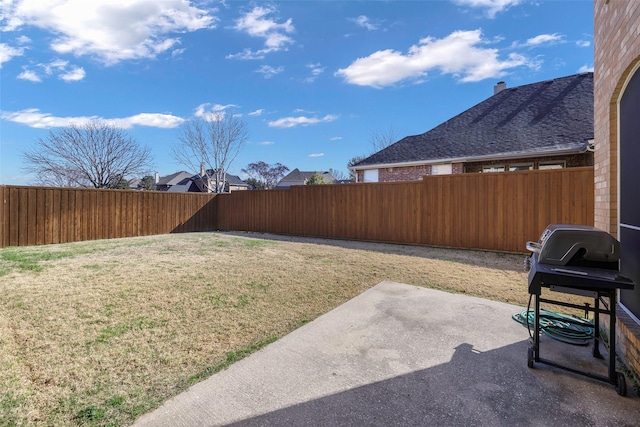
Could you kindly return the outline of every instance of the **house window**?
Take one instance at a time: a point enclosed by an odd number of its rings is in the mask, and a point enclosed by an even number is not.
[[[561,169],[566,167],[565,162],[566,161],[554,161],[550,162],[540,162],[538,165],[538,169],[542,170],[555,169]]]
[[[434,175],[439,175],[452,174],[452,164],[435,164],[431,166],[431,174]]]
[[[502,165],[492,165],[490,166],[483,166],[482,171],[483,173],[490,172],[503,172],[505,171],[505,167]]]
[[[533,163],[525,163],[521,164],[513,164],[509,165],[509,171],[518,171],[529,170],[533,170]]]
[[[378,171],[379,170],[376,169],[372,170],[365,170],[364,173],[364,177],[363,181],[366,182],[378,182]]]

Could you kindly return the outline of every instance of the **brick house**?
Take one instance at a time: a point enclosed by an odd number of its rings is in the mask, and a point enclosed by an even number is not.
[[[357,182],[386,182],[420,180],[425,175],[526,170],[586,166],[593,166],[593,73],[583,73],[507,89],[505,82],[498,83],[494,88],[494,95],[425,133],[407,137],[374,154],[351,167],[356,172]]]
[[[620,268],[622,273],[632,278],[637,285],[634,291],[620,291],[617,330],[619,352],[628,367],[640,375],[640,200],[636,194],[640,178],[640,90],[640,2],[624,1],[596,0],[594,4],[594,56],[595,62],[594,103],[595,155],[594,164],[595,186],[595,226],[617,237],[621,244],[621,255]]]
[[[212,171],[208,171],[208,175],[201,171],[201,174],[194,175],[184,171],[180,171],[173,174],[161,177],[156,173],[156,181],[155,186],[157,191],[178,192],[212,192],[212,188],[213,184],[208,185],[208,176],[213,175]],[[224,192],[240,191],[249,189],[249,185],[236,175],[226,174],[226,179],[224,188]]]
[[[331,173],[327,171],[301,171],[297,168],[296,168],[281,179],[275,187],[275,189],[287,189],[292,186],[299,185],[306,185],[307,181],[316,173],[322,176],[326,184],[331,184],[335,182],[335,179]]]

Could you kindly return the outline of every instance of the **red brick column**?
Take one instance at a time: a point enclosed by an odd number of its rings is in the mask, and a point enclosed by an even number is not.
[[[595,62],[594,77],[594,132],[595,155],[594,162],[595,184],[595,226],[617,236],[618,216],[618,193],[617,189],[618,163],[618,128],[617,105],[625,83],[640,62],[640,2],[623,0],[596,0],[594,4],[594,58]]]

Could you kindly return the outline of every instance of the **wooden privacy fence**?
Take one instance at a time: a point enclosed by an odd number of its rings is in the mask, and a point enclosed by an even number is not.
[[[202,231],[215,229],[216,208],[214,195],[204,194],[68,188],[0,186],[0,247],[34,245],[172,233],[173,232]]]
[[[134,191],[0,186],[0,247],[44,244],[178,232],[215,230],[248,231],[306,236],[515,252],[524,252],[526,240],[536,240],[548,223],[594,224],[594,168],[571,168],[560,170],[430,176],[415,182],[301,186],[289,190],[241,191],[220,195]]]
[[[320,237],[516,252],[525,252],[526,240],[537,240],[543,229],[550,223],[594,224],[594,179],[593,168],[572,168],[559,170],[430,176],[416,182],[307,186],[294,187],[289,190],[253,191],[237,192],[219,196],[217,226],[221,230],[249,231]]]

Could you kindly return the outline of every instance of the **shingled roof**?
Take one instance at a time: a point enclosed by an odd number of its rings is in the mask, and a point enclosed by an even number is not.
[[[304,185],[313,175],[317,173],[321,175],[327,184],[332,183],[335,179],[331,173],[327,171],[301,171],[297,168],[288,174],[281,179],[276,186],[276,188],[287,188],[293,185]]]
[[[593,73],[583,73],[517,87],[504,89],[491,97],[423,134],[406,137],[356,164],[353,168],[365,169],[369,166],[391,165],[401,163],[414,163],[461,162],[492,158],[541,156],[555,154],[583,153],[594,136],[593,113]]]

